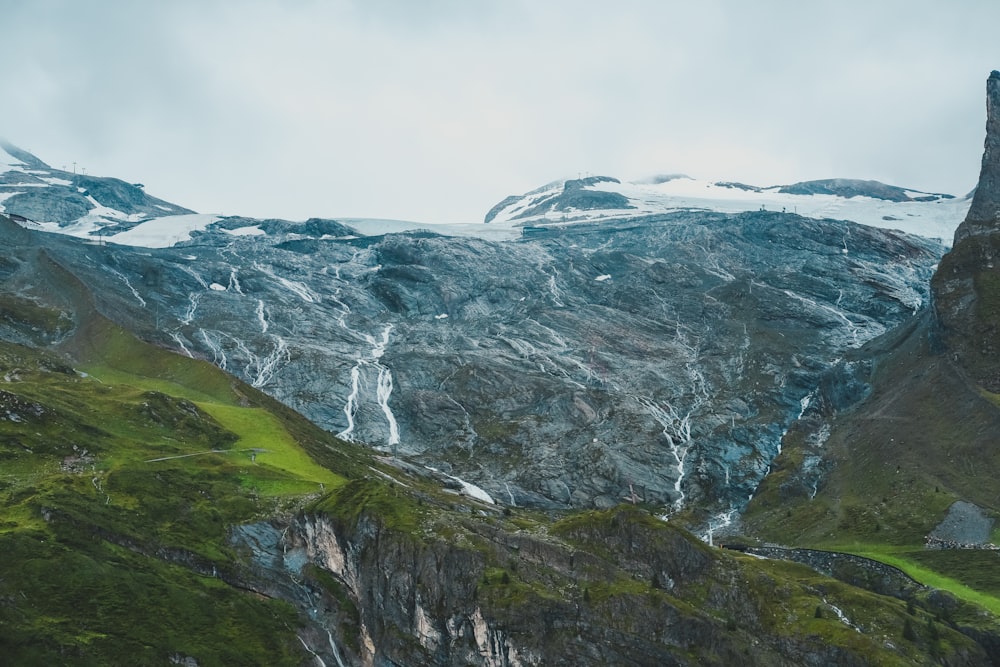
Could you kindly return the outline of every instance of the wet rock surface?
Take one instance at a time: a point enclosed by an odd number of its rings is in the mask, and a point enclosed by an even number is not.
[[[816,399],[821,384],[846,352],[914,315],[927,300],[927,280],[943,248],[927,239],[843,222],[767,212],[732,215],[701,212],[678,213],[526,231],[520,240],[499,243],[420,232],[361,238],[331,237],[344,230],[319,220],[310,227],[276,223],[259,236],[236,236],[216,228],[174,248],[155,250],[80,245],[73,240],[36,235],[58,261],[96,289],[100,311],[181,354],[206,358],[297,409],[328,430],[400,454],[475,483],[503,504],[548,507],[610,506],[633,496],[671,511],[698,506],[711,514],[740,508],[766,473],[787,427]],[[864,395],[864,384],[841,384],[842,400]]]

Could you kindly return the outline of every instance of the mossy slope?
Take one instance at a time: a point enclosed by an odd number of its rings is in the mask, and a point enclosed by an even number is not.
[[[77,309],[74,336],[60,346],[80,356],[73,359],[0,341],[0,550],[0,649],[11,664],[165,664],[191,656],[201,665],[294,665],[303,662],[302,646],[295,634],[301,621],[291,605],[254,596],[237,588],[240,561],[227,544],[229,527],[299,505],[305,496],[339,486],[366,457],[212,366],[147,345],[94,312]],[[19,326],[63,325],[63,319],[35,318]],[[326,460],[319,465],[305,449]]]

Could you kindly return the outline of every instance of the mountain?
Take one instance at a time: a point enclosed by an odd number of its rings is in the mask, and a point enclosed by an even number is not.
[[[0,580],[0,646],[13,664],[409,664],[466,665],[732,664],[923,662],[929,659],[920,644],[891,644],[854,628],[879,628],[900,638],[907,631],[904,604],[779,561],[767,562],[710,548],[685,531],[632,506],[552,517],[457,495],[468,488],[447,476],[340,441],[213,365],[142,342],[101,314],[101,299],[62,261],[80,241],[25,230],[0,216],[3,245],[0,453],[4,461]],[[986,665],[982,649],[957,631],[940,628],[952,664]]]
[[[932,664],[931,630],[940,656],[957,665],[987,665],[985,651],[970,638],[945,625],[913,631],[904,602],[863,590],[799,566],[710,548],[689,533],[636,507],[553,515],[497,506],[459,493],[467,488],[453,478],[338,440],[248,385],[207,363],[144,343],[100,314],[107,305],[61,260],[75,249],[95,251],[77,240],[26,230],[0,216],[3,249],[0,452],[4,462],[0,580],[0,646],[12,664],[291,665],[301,664],[568,665],[641,664],[691,665],[760,664]]]
[[[880,228],[899,230],[935,239],[950,240],[957,221],[964,216],[970,205],[969,198],[958,198],[945,194],[926,193],[868,180],[830,179],[767,187],[761,187],[739,183],[697,180],[683,175],[658,176],[646,182],[624,183],[615,178],[600,176],[554,182],[525,194],[507,197],[488,212],[484,222],[496,225],[531,226],[558,226],[583,221],[632,217],[637,215],[699,210],[732,213],[767,210],[789,212],[820,219],[842,219]]]
[[[0,583],[3,651],[25,664],[122,662],[122,654],[153,664],[733,664],[991,664],[1000,658],[996,617],[1000,594],[989,568],[997,408],[983,361],[968,355],[987,338],[963,328],[969,316],[989,327],[991,255],[957,237],[953,251],[928,237],[759,204],[742,211],[751,196],[859,211],[907,211],[941,226],[956,200],[903,190],[904,202],[843,195],[860,190],[898,196],[891,188],[841,180],[814,184],[809,195],[719,183],[706,190],[736,192],[733,212],[636,199],[633,186],[598,177],[544,188],[533,196],[521,227],[502,206],[491,224],[520,232],[508,241],[420,230],[370,237],[339,220],[286,221],[179,214],[131,221],[95,238],[73,238],[101,222],[54,223],[66,186],[48,183],[34,189],[43,224],[0,217],[0,356],[4,361],[0,434],[8,469],[0,541],[10,557]],[[925,537],[956,544],[955,532],[975,536],[975,549],[924,550]],[[12,147],[17,174],[47,169],[40,160]],[[948,263],[964,256],[968,272],[947,286]],[[673,177],[644,187],[665,192],[691,180]],[[928,590],[886,562],[944,590]],[[191,620],[162,627],[161,619],[184,615]],[[975,196],[992,197],[987,175]],[[124,633],[122,609],[134,617]]]
[[[688,514],[699,531],[732,523],[780,453],[782,435],[815,397],[827,374],[855,374],[843,354],[909,318],[928,300],[928,279],[944,248],[931,240],[890,231],[766,210],[729,215],[702,210],[682,210],[553,226],[533,225],[511,241],[446,236],[423,230],[368,238],[335,220],[285,221],[203,215],[194,228],[185,214],[144,221],[94,247],[65,243],[51,251],[94,290],[101,313],[155,343],[208,360],[297,409],[327,430],[448,472],[509,505],[545,508],[610,507],[635,493],[666,514]],[[616,183],[586,178],[569,189],[594,204],[588,188]],[[849,384],[848,394],[867,391],[862,383]]]
[[[83,236],[110,235],[130,229],[140,222],[154,218],[192,213],[192,211],[147,195],[141,184],[131,184],[114,178],[96,177],[53,168],[29,153],[6,142],[0,142],[0,210],[20,221],[36,224],[38,228]]]
[[[541,507],[611,507],[633,490],[665,512],[694,511],[704,525],[715,515],[731,517],[754,491],[780,447],[781,436],[846,352],[912,316],[927,301],[927,281],[944,248],[931,241],[894,232],[767,211],[734,215],[686,211],[553,229],[529,229],[521,239],[502,243],[421,232],[358,238],[329,222],[291,223],[224,218],[169,248],[140,250],[111,243],[96,247],[67,242],[50,251],[94,290],[100,312],[153,342],[215,363],[298,410],[330,432],[412,458],[469,481],[507,504]]]

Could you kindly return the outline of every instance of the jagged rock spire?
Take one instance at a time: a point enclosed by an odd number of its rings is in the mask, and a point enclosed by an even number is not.
[[[955,243],[968,236],[996,231],[1000,231],[1000,71],[993,70],[987,81],[987,130],[980,176],[973,200],[965,221],[956,230]]]

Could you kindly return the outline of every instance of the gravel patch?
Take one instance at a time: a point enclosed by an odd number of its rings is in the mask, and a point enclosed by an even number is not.
[[[989,542],[994,520],[986,516],[983,510],[974,504],[963,501],[956,501],[949,509],[948,513],[942,522],[930,533],[930,537],[945,541],[955,542],[963,544],[984,544]]]

